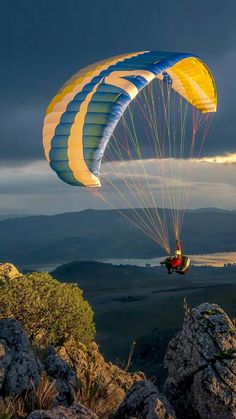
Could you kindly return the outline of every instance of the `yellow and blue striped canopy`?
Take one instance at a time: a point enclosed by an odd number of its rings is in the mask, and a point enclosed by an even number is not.
[[[217,104],[216,92],[213,78],[207,66],[198,58],[192,54],[171,52],[140,51],[135,53],[125,54],[101,61],[84,68],[74,75],[62,88],[52,100],[47,110],[43,130],[43,144],[46,157],[51,167],[57,174],[60,179],[72,185],[83,186],[100,186],[99,175],[100,164],[107,144],[120,118],[129,104],[142,89],[155,78],[162,79],[167,76],[171,79],[173,89],[177,92],[202,113],[215,112]]]

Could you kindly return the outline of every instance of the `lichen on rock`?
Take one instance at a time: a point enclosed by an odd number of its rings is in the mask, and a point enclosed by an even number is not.
[[[69,408],[67,407],[60,406],[51,410],[40,410],[32,412],[27,418],[28,419],[98,419],[98,416],[93,412],[89,409],[79,403],[73,403]]]

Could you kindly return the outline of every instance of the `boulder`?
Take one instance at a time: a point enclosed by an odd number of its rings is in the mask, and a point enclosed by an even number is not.
[[[128,391],[125,398],[119,407],[115,417],[118,419],[129,419],[133,417],[140,419],[174,419],[176,418],[174,410],[168,401],[165,396],[162,395],[154,384],[150,382],[146,381],[140,381],[135,383],[134,383]]]
[[[234,325],[222,309],[215,304],[205,303],[187,312],[185,318],[182,330],[170,343],[165,358],[165,365],[168,370],[168,377],[165,384],[165,394],[173,405],[179,418],[190,419],[198,418],[205,419],[229,419],[236,418],[236,331]]]
[[[21,395],[32,388],[33,385],[38,385],[43,368],[41,363],[36,356],[33,350],[26,334],[22,329],[19,323],[14,319],[2,319],[0,322],[0,392],[3,394],[12,394]]]
[[[78,385],[78,380],[75,372],[69,364],[57,355],[55,348],[51,346],[44,351],[44,365],[48,376],[54,381],[58,394],[55,401],[56,403],[65,405],[66,406],[71,404],[73,400],[73,391]]]
[[[98,416],[93,412],[89,409],[79,403],[73,403],[69,408],[60,406],[51,410],[39,410],[32,412],[28,417],[27,415],[27,419],[98,419]]]

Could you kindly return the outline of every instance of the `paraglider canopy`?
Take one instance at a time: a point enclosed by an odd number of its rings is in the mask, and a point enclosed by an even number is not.
[[[43,130],[43,142],[45,155],[51,166],[61,180],[71,185],[89,187],[100,186],[99,171],[105,149],[118,122],[125,110],[142,89],[150,83],[153,79],[157,78],[168,84],[174,90],[202,113],[216,112],[217,101],[216,92],[212,76],[206,65],[198,58],[191,54],[171,52],[147,51],[121,55],[99,62],[82,69],[69,80],[52,100],[47,110]]]

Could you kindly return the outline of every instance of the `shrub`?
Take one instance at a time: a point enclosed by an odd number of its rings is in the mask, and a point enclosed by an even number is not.
[[[1,283],[0,302],[0,318],[7,317],[13,317],[17,319],[28,334],[32,343],[44,346],[51,344],[54,345],[61,345],[72,336],[76,342],[80,342],[87,344],[93,340],[95,335],[95,329],[93,321],[93,312],[88,302],[83,299],[82,292],[76,284],[67,284],[61,283],[54,279],[48,273],[33,273],[14,279],[10,279]]]

